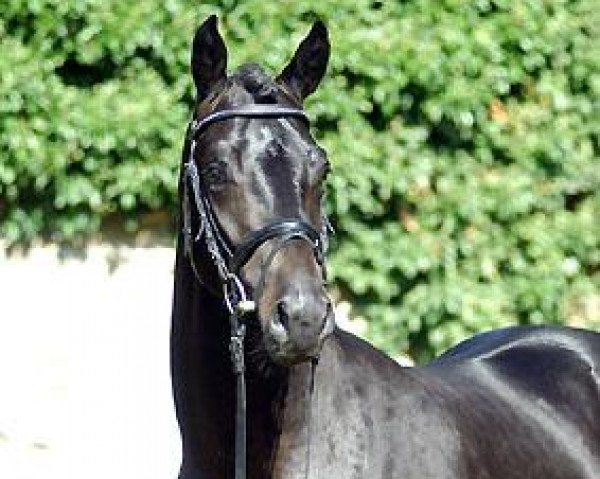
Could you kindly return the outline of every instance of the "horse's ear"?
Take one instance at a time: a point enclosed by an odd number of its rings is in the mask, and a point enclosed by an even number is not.
[[[194,37],[192,49],[191,62],[191,69],[198,96],[199,102],[206,97],[212,87],[222,79],[226,78],[227,54],[227,50],[224,42],[217,29],[217,17],[213,14],[199,27]]]
[[[325,73],[330,53],[330,47],[326,25],[321,21],[316,21],[312,27],[309,33],[299,46],[293,58],[276,80],[285,85],[301,102],[316,89],[322,78]]]

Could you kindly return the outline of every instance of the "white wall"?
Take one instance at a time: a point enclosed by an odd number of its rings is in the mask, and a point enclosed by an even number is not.
[[[99,245],[88,248],[86,260],[74,258],[59,260],[56,247],[36,247],[26,256],[0,256],[0,478],[13,479],[139,479],[164,479],[176,477],[179,459],[179,442],[171,397],[168,349],[172,284],[173,250],[168,248],[117,248]],[[123,263],[111,274],[109,265],[120,257]]]

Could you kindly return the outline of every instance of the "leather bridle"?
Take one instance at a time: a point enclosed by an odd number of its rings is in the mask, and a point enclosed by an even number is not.
[[[229,313],[231,333],[230,348],[232,362],[237,384],[235,454],[235,479],[246,479],[246,400],[244,352],[245,326],[243,320],[246,315],[256,311],[256,304],[262,293],[268,268],[279,251],[291,240],[303,240],[309,243],[325,279],[324,255],[328,245],[328,234],[332,228],[324,213],[321,230],[317,231],[313,226],[299,218],[291,218],[279,220],[249,234],[236,247],[228,240],[215,215],[210,200],[203,187],[195,160],[195,154],[198,138],[210,125],[235,118],[296,118],[308,125],[310,120],[302,109],[281,107],[276,105],[255,104],[237,108],[216,111],[203,118],[194,120],[188,125],[187,140],[189,144],[189,156],[183,167],[183,202],[182,206],[184,251],[199,282],[205,284],[201,277],[195,260],[194,245],[202,239],[216,269],[223,293],[223,299]],[[253,299],[248,297],[241,275],[241,270],[259,248],[270,240],[277,240],[262,267]],[[192,224],[192,202],[195,207],[199,224],[195,233]]]
[[[279,250],[288,241],[294,239],[302,239],[311,244],[314,255],[319,265],[324,266],[323,260],[328,244],[328,234],[332,229],[326,215],[323,215],[321,231],[317,231],[312,225],[298,218],[289,218],[276,221],[250,233],[235,247],[227,239],[215,215],[209,198],[202,187],[202,183],[195,160],[195,154],[197,139],[212,124],[234,118],[273,118],[290,117],[299,119],[308,125],[308,118],[303,110],[272,105],[256,104],[238,108],[216,111],[201,119],[193,120],[188,127],[189,154],[188,159],[184,164],[183,203],[182,213],[183,217],[184,246],[198,280],[204,284],[197,269],[193,249],[193,244],[203,238],[224,290],[226,303],[233,305],[237,301],[233,296],[242,293],[238,285],[243,285],[240,279],[240,271],[260,246],[272,239],[278,239]],[[190,199],[193,200],[198,216],[199,224],[196,234],[192,231],[192,213]],[[189,192],[191,186],[192,193],[191,198]],[[261,290],[254,293],[260,294]]]

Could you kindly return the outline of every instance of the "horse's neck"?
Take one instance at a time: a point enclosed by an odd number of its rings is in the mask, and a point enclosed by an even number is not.
[[[188,266],[179,259],[176,268],[174,309],[172,339],[172,366],[174,390],[183,443],[184,466],[219,477],[225,477],[232,472],[235,427],[234,423],[236,391],[229,350],[229,320],[221,301],[197,283]],[[278,448],[303,440],[305,434],[304,423],[306,407],[305,397],[309,382],[310,367],[306,365],[290,369],[278,367],[268,360],[260,342],[260,335],[254,328],[249,330],[246,340],[247,421],[248,433],[248,477],[270,478]],[[285,415],[286,430],[282,434]],[[280,445],[281,437],[286,444]]]

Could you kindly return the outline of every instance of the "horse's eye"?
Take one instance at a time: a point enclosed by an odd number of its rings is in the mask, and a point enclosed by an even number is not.
[[[227,182],[227,166],[224,162],[220,161],[212,161],[205,164],[201,168],[201,173],[203,181],[207,184],[208,187],[216,187],[221,186]]]
[[[274,159],[280,156],[282,152],[282,149],[280,144],[276,141],[271,141],[266,147],[264,151],[264,155],[263,156],[267,159]]]

